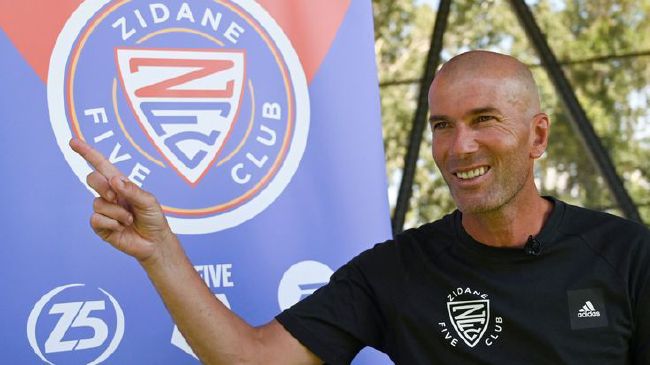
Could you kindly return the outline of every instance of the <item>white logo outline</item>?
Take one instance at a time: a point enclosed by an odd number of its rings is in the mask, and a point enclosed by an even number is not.
[[[583,306],[583,307],[578,310],[578,318],[587,318],[600,317],[601,315],[599,311],[598,311],[590,300],[587,300]]]
[[[51,299],[64,290],[74,287],[82,287],[86,284],[76,283],[56,287],[44,295],[36,302],[29,315],[26,328],[28,340],[33,350],[40,359],[51,365],[56,365],[46,359],[39,347],[36,338],[36,327],[38,319],[44,307]],[[101,355],[87,365],[95,365],[100,363],[107,359],[117,348],[123,337],[125,325],[124,314],[119,304],[116,299],[102,288],[97,288],[110,299],[116,314],[116,324],[115,333],[108,346]]]
[[[327,284],[334,271],[327,265],[321,262],[314,260],[303,260],[291,265],[283,274],[278,284],[277,297],[279,309],[283,310],[287,309],[306,297],[312,294],[319,288]]]
[[[192,50],[177,48],[148,48],[116,47],[115,53],[122,89],[135,114],[137,121],[158,150],[175,171],[191,185],[195,185],[213,164],[219,155],[235,123],[243,93],[245,66],[244,51],[232,49],[226,50],[216,49]],[[214,103],[229,104],[228,113],[222,115],[222,110],[178,110],[161,110],[154,108],[151,113],[159,117],[170,117],[195,116],[197,121],[190,128],[186,125],[181,132],[199,133],[207,138],[210,131],[219,133],[211,145],[206,142],[194,139],[184,141],[196,144],[202,142],[207,144],[196,149],[205,153],[205,157],[200,159],[195,166],[190,166],[171,150],[167,141],[175,135],[164,129],[175,127],[174,122],[160,123],[160,129],[164,131],[162,135],[158,134],[142,105],[164,101],[170,96],[153,95],[137,96],[136,89],[152,88],[151,84],[165,82],[172,78],[182,76],[198,69],[207,69],[206,65],[168,65],[164,66],[153,64],[142,65],[136,70],[131,70],[134,60],[144,60],[148,61],[157,60],[164,61],[213,63],[222,62],[232,62],[229,72],[232,79],[224,77],[224,70],[214,70],[209,74],[164,89],[168,93],[191,93],[198,94],[196,89],[201,88],[201,94],[223,92],[222,84],[232,83],[231,97],[221,96],[186,96],[173,98],[176,102],[195,103]],[[179,143],[175,143],[179,153],[189,158],[191,153],[183,149]],[[186,114],[190,111],[195,114]]]
[[[480,300],[457,301],[447,302],[447,309],[449,318],[452,325],[461,339],[471,348],[475,347],[480,341],[487,330],[490,320],[490,303],[489,299],[478,299]],[[472,337],[468,332],[474,329],[466,329],[457,322],[475,323],[475,322],[482,320],[483,322],[479,332]],[[463,307],[463,306],[468,307],[468,310],[459,315],[452,314],[452,308]],[[472,309],[475,310],[479,309],[483,310],[482,314],[478,316],[469,314]],[[459,321],[458,317],[465,317]]]

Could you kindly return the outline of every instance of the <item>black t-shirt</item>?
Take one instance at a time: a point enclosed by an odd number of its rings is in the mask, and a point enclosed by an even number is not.
[[[591,211],[553,200],[555,208],[537,238],[541,250],[536,256],[521,249],[494,248],[475,241],[463,230],[461,213],[457,211],[439,220],[408,231],[361,254],[335,272],[329,283],[276,318],[293,336],[328,364],[348,364],[364,346],[371,346],[387,354],[397,364],[650,364],[650,233],[646,227],[608,214]]]

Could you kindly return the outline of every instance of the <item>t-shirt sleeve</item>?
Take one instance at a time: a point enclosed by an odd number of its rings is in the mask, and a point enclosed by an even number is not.
[[[365,268],[373,258],[376,247],[361,254],[335,272],[330,279],[330,282],[290,308],[279,314],[276,318],[295,338],[326,363],[332,365],[349,364],[356,355],[363,347],[368,346],[383,350],[382,334],[385,321],[381,311],[376,292],[372,285]]]
[[[641,365],[646,365],[650,364],[650,230],[644,229],[642,233],[643,237],[643,244],[640,251],[637,255],[639,259],[637,265],[639,274],[637,275],[638,279],[634,285],[637,289],[636,294],[633,300],[635,323],[635,333],[633,343],[633,352],[634,364]]]
[[[650,277],[648,277],[640,297],[636,304],[636,329],[634,351],[635,364],[640,365],[645,365],[650,364],[650,281]]]

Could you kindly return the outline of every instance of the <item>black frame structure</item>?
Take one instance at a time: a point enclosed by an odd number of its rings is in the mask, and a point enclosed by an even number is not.
[[[524,0],[510,0],[510,5],[517,16],[529,39],[535,48],[555,88],[569,113],[572,127],[578,135],[592,162],[602,176],[617,205],[621,210],[625,217],[638,222],[642,222],[638,209],[629,195],[620,177],[617,173],[611,158],[601,143],[554,54],[550,48],[530,9]],[[392,228],[394,236],[402,231],[412,192],[416,164],[424,131],[427,124],[428,94],[428,89],[440,61],[444,35],[450,10],[451,0],[440,0],[423,75],[420,81],[420,87],[416,111],[413,118],[408,147],[405,157],[402,177],[392,221]]]

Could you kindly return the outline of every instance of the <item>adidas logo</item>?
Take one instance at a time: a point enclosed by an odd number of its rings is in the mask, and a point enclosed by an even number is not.
[[[596,310],[591,301],[586,301],[582,308],[578,310],[578,317],[600,317],[600,312]]]

